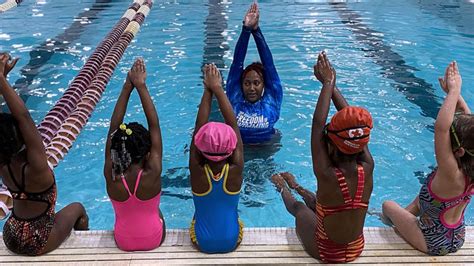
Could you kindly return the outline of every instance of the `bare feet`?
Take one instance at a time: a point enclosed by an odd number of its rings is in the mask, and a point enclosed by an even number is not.
[[[388,226],[392,227],[394,226],[392,222],[388,217],[383,214],[383,212],[375,210],[370,210],[367,212],[369,215],[373,215],[378,217],[382,223]]]
[[[272,184],[273,183],[276,187],[278,192],[283,192],[281,191],[285,188],[288,188],[286,184],[284,179],[283,178],[280,174],[276,174],[271,177]]]
[[[280,174],[286,182],[291,189],[296,189],[301,186],[296,182],[295,176],[288,172],[285,172]]]

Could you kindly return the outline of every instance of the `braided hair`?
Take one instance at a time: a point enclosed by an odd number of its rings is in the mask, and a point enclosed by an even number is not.
[[[0,113],[0,164],[4,164],[8,163],[13,156],[20,151],[24,144],[24,141],[19,128],[18,123],[12,115],[8,113]]]
[[[113,169],[115,175],[121,175],[134,163],[139,163],[147,154],[151,148],[151,140],[149,131],[139,123],[135,122],[132,122],[128,124],[121,124],[119,128],[115,132],[111,134],[111,157]]]

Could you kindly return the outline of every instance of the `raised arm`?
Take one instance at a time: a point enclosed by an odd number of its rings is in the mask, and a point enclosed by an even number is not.
[[[338,111],[344,108],[345,107],[349,106],[348,102],[347,101],[341,93],[339,89],[336,87],[335,86],[332,96],[332,100],[335,106]]]
[[[456,159],[452,151],[450,132],[456,109],[456,106],[460,97],[462,81],[458,69],[456,62],[451,62],[448,66],[446,77],[446,85],[448,92],[446,97],[439,111],[435,124],[435,151],[438,169],[442,174],[442,176],[449,176],[456,177],[459,175],[455,174],[459,170]]]
[[[147,165],[157,176],[161,176],[162,166],[162,139],[158,116],[153,102],[149,93],[148,89],[146,85],[146,69],[145,64],[142,58],[138,58],[136,65],[130,72],[130,80],[137,90],[142,104],[143,109],[145,113],[150,134],[151,142],[150,158],[147,161]]]
[[[459,98],[457,102],[456,109],[457,112],[460,112],[464,114],[471,114],[471,112],[469,107],[465,101],[461,94],[460,94]],[[438,79],[440,86],[443,90],[444,92],[448,93],[449,91],[447,85],[447,78],[449,67],[447,67],[445,72],[444,79],[443,77],[439,77]]]
[[[317,63],[314,67],[315,75],[322,84],[323,86],[320,93],[313,117],[311,137],[311,146],[313,165],[313,170],[317,178],[328,175],[328,172],[332,167],[329,156],[327,145],[324,134],[324,129],[328,115],[331,99],[335,85],[336,76],[324,52],[320,52]]]
[[[4,53],[0,55],[0,92],[3,96],[12,115],[18,123],[20,131],[27,149],[27,160],[33,171],[39,174],[42,174],[49,170],[45,148],[40,134],[23,101],[9,84],[6,77],[15,65],[18,59],[14,59],[11,63],[9,54]]]
[[[280,79],[274,64],[273,58],[270,50],[265,40],[260,28],[257,22],[257,27],[251,32],[254,38],[261,61],[264,67],[264,72],[265,93],[269,95],[274,99],[277,106],[280,107],[282,102],[283,92]],[[259,20],[259,12],[257,7],[257,17]]]
[[[241,76],[243,72],[244,64],[245,57],[247,52],[249,40],[252,28],[248,26],[251,25],[251,20],[250,16],[252,8],[251,7],[244,17],[244,24],[239,38],[236,45],[234,53],[233,61],[231,66],[229,72],[226,85],[226,91],[227,95],[231,102],[238,102],[243,100],[244,98],[241,87]]]
[[[196,119],[195,126],[192,138],[190,149],[189,166],[191,174],[191,178],[194,176],[199,176],[202,171],[203,165],[203,157],[195,146],[194,143],[194,137],[201,127],[208,122],[211,109],[212,96],[212,92],[208,89],[204,83],[204,90],[199,107],[198,112]],[[206,64],[204,68],[203,67],[204,76],[205,78],[206,69],[209,67]]]
[[[130,71],[124,84],[119,97],[116,103],[111,119],[109,129],[106,140],[105,156],[104,171],[104,175],[108,180],[112,180],[113,174],[112,170],[111,149],[111,134],[117,130],[122,123],[127,107],[130,96],[133,89],[133,86],[130,80]],[[137,60],[132,68],[132,70],[137,63]]]
[[[204,83],[206,88],[211,91],[216,96],[218,103],[219,107],[224,118],[225,123],[233,128],[237,136],[238,141],[237,146],[230,159],[233,165],[235,165],[243,169],[243,146],[242,142],[239,128],[231,105],[221,85],[221,81],[222,79],[219,71],[215,65],[211,64],[206,66],[204,77]]]

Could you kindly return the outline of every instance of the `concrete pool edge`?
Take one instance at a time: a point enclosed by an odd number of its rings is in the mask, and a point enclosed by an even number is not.
[[[252,227],[250,228],[244,228],[244,237],[241,245],[299,245],[300,243],[295,232],[295,228],[285,227]],[[91,247],[104,248],[115,248],[116,246],[113,236],[113,230],[92,230],[88,231],[73,231],[70,236],[61,246],[61,248],[87,248]],[[397,235],[393,229],[388,227],[364,227],[365,244],[405,244],[405,241]],[[188,229],[166,229],[166,238],[162,246],[191,246]],[[466,243],[474,243],[474,226],[466,226]],[[3,240],[0,243],[0,251],[6,250]],[[0,232],[0,238],[3,238]]]
[[[297,238],[294,228],[280,227],[264,227],[262,228],[245,228],[242,244],[233,252],[224,254],[205,254],[200,252],[193,247],[189,239],[189,233],[187,229],[169,229],[164,243],[158,248],[149,251],[125,252],[118,249],[115,244],[112,230],[97,230],[73,232],[69,238],[57,249],[50,253],[37,257],[19,256],[8,251],[1,240],[0,245],[0,264],[29,265],[33,264],[60,265],[138,265],[199,264],[310,264],[321,263],[306,253]],[[474,226],[468,226],[466,232],[466,241],[463,247],[458,252],[444,256],[428,256],[414,249],[397,236],[393,228],[383,227],[368,227],[364,228],[366,243],[363,254],[350,264],[395,264],[402,265],[423,263],[434,264],[454,263],[458,265],[474,265]]]

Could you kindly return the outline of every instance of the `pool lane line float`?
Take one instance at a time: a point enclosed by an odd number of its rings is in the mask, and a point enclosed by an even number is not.
[[[8,0],[4,3],[0,4],[0,13],[8,10],[15,7],[23,1],[21,0]]]
[[[74,109],[63,122],[46,147],[46,151],[50,167],[53,168],[62,160],[72,146],[74,142],[84,126],[85,126],[95,107],[99,101],[112,74],[124,53],[126,49],[138,32],[146,17],[149,13],[152,6],[152,0],[135,0],[141,6],[135,11],[132,19],[118,39],[113,45],[103,60],[99,64],[98,72],[86,88],[81,88],[83,92]],[[50,118],[45,118],[45,128],[49,128],[49,125],[56,124],[58,120]],[[62,114],[59,110],[55,111],[55,115]],[[45,129],[45,132],[51,132]],[[131,11],[128,16],[131,16]]]
[[[100,66],[112,47],[118,40],[125,30],[135,17],[139,9],[143,6],[144,2],[143,0],[137,0],[132,3],[122,17],[113,28],[96,48],[72,82],[69,87],[60,99],[55,104],[38,126],[38,129],[43,139],[44,144],[47,145],[55,135],[62,124],[66,119],[75,109],[77,104],[81,99],[85,92],[85,91],[99,71]]]

